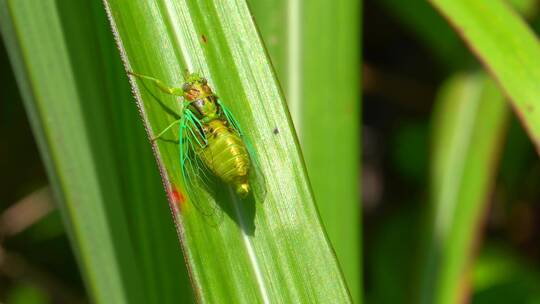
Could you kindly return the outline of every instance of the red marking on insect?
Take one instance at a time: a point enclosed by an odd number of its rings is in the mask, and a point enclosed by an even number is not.
[[[181,191],[176,188],[173,188],[169,193],[169,200],[177,205],[180,210],[182,209],[183,205],[185,202],[185,197]]]

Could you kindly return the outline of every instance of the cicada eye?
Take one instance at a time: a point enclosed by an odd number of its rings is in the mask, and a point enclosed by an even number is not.
[[[184,83],[182,87],[183,91],[186,92],[190,90],[191,88],[191,84],[189,83]]]

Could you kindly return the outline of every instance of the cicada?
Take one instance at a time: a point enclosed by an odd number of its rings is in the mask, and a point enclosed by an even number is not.
[[[242,198],[248,197],[252,191],[252,184],[257,184],[264,188],[264,180],[258,167],[254,151],[250,146],[238,122],[228,108],[224,105],[213,91],[205,78],[196,73],[188,74],[182,87],[169,87],[160,80],[146,75],[130,72],[133,76],[150,81],[162,92],[179,97],[182,107],[180,118],[173,122],[154,137],[152,141],[157,140],[176,125],[179,125],[179,142],[181,173],[188,196],[192,197],[195,195],[193,190],[201,184],[205,184],[208,171],[224,183],[233,187],[235,193]]]

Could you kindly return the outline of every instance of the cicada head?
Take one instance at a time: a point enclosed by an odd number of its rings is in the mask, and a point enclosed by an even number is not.
[[[203,77],[196,73],[192,73],[187,76],[182,88],[184,92],[184,97],[189,101],[200,99],[213,94],[211,89],[208,85],[207,80]]]

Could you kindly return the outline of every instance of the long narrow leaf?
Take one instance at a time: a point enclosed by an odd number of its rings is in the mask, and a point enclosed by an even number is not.
[[[493,76],[512,103],[514,110],[524,126],[540,153],[540,86],[536,83],[540,76],[540,44],[536,36],[526,24],[507,4],[500,0],[431,0],[432,4],[444,15],[466,42],[486,68]]]
[[[358,1],[352,0],[328,1],[294,1],[250,1],[251,7],[286,95],[305,159],[320,214],[341,265],[355,303],[360,303],[362,294],[360,241],[361,237],[359,192],[360,152],[360,98],[358,89],[360,68],[360,19],[361,13]]]
[[[454,70],[466,67],[473,63],[467,50],[457,34],[455,33],[442,16],[438,15],[426,1],[420,0],[413,0],[407,1],[405,6],[403,0],[384,0],[380,2],[385,6],[394,14],[398,17],[399,21],[415,32],[419,38],[429,47],[434,51],[440,62],[450,70]],[[531,16],[535,14],[536,4],[536,0],[509,0],[508,3],[525,16]]]
[[[45,160],[49,172],[55,172],[50,177],[56,186],[56,195],[66,202],[63,209],[67,219],[71,219],[72,234],[80,237],[76,241],[81,249],[79,253],[79,260],[88,265],[108,265],[100,270],[91,272],[88,281],[91,285],[90,290],[94,294],[97,301],[104,300],[104,293],[109,293],[109,299],[118,303],[127,303],[127,295],[122,287],[121,270],[115,257],[112,236],[106,220],[106,212],[103,207],[104,200],[97,175],[92,166],[89,142],[83,122],[81,104],[78,99],[73,78],[73,73],[66,60],[54,62],[58,55],[47,60],[46,54],[66,54],[67,50],[62,35],[57,13],[52,2],[45,2],[34,7],[41,9],[42,14],[34,17],[32,23],[19,22],[26,16],[32,15],[30,5],[9,7],[5,0],[2,4],[2,33],[6,40],[22,92],[26,103],[42,154],[47,156]],[[70,118],[64,116],[63,124],[54,123],[46,128],[42,120],[55,120],[64,113],[70,113]],[[64,177],[61,172],[76,171],[84,182]],[[43,44],[37,39],[39,28],[48,28],[41,38],[50,43]],[[32,57],[30,45],[40,45],[41,52]],[[44,100],[56,99],[55,105],[44,105]],[[47,84],[33,79],[46,77],[50,80]],[[103,271],[109,280],[100,281],[97,277],[101,276]],[[16,37],[14,27],[24,34]],[[46,66],[55,64],[56,68],[48,71]],[[91,231],[82,227],[94,227]],[[64,86],[63,90],[52,89]],[[74,138],[67,142],[64,138]],[[35,67],[31,71],[28,65]],[[79,166],[72,166],[79,161]],[[73,205],[77,201],[77,208]]]
[[[360,303],[362,294],[361,269],[361,235],[359,190],[360,186],[360,119],[361,115],[360,86],[360,69],[361,13],[359,1],[303,1],[301,26],[302,32],[301,60],[302,81],[300,107],[298,126],[300,140],[320,212],[339,260],[343,266],[345,276],[349,284],[355,303]]]
[[[180,171],[178,132],[172,131],[167,140],[159,140],[154,147],[162,175],[174,206],[174,212],[197,297],[204,302],[219,302],[225,300],[235,303],[276,302],[349,302],[349,296],[331,248],[321,227],[286,106],[245,2],[241,0],[231,1],[159,1],[141,0],[133,1],[105,0],[106,5],[127,69],[158,78],[170,85],[181,86],[186,70],[203,74],[225,104],[231,108],[257,153],[266,182],[266,197],[256,189],[255,198],[248,202],[238,200],[230,189],[215,189],[220,193],[206,203],[215,203],[216,214],[208,216],[194,206],[190,197],[184,202],[185,190]],[[160,93],[150,84],[131,79],[143,118],[150,135],[155,135],[180,115],[180,105],[176,98]],[[197,197],[204,196],[203,192],[196,192]]]
[[[457,303],[466,298],[468,289],[467,273],[471,264],[474,246],[484,217],[491,187],[495,179],[494,173],[499,157],[502,140],[505,134],[508,112],[504,99],[493,82],[489,81],[485,75],[473,74],[452,78],[443,88],[439,97],[434,119],[433,152],[431,179],[431,194],[432,211],[430,215],[428,229],[430,235],[422,272],[421,303]]]

